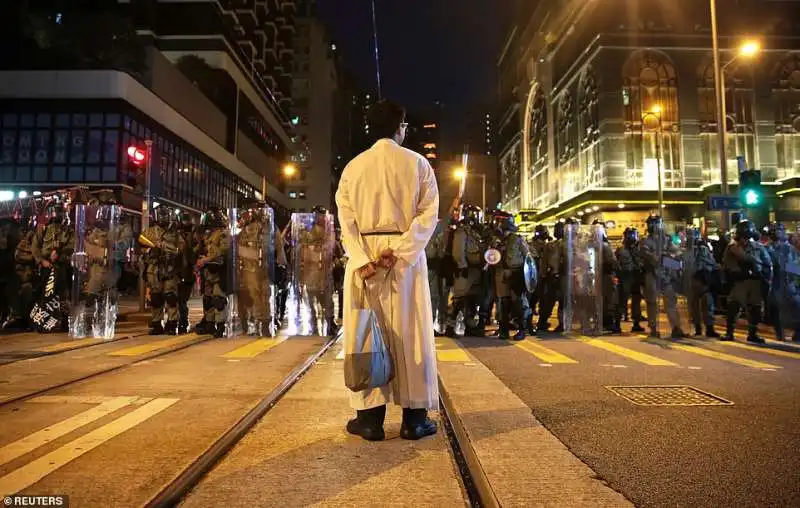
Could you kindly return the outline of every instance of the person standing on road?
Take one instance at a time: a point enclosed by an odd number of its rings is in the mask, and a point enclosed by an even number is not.
[[[437,425],[426,415],[429,409],[438,409],[437,371],[427,262],[424,250],[435,230],[438,219],[439,197],[435,174],[428,161],[419,154],[401,147],[406,135],[405,109],[383,100],[370,110],[371,124],[380,140],[347,165],[342,174],[336,196],[343,243],[349,259],[344,280],[344,332],[345,350],[356,338],[356,324],[364,281],[376,277],[374,287],[379,289],[379,309],[375,309],[386,325],[383,333],[393,359],[394,378],[388,385],[350,394],[351,406],[357,410],[357,417],[348,422],[347,431],[368,440],[382,440],[386,403],[391,401],[403,407],[402,438],[414,440],[437,433]]]

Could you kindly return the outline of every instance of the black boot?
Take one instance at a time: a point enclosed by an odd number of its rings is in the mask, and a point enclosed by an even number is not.
[[[215,338],[221,338],[225,336],[225,328],[226,326],[224,322],[222,323],[216,323],[214,326],[214,330],[213,334]]]
[[[264,337],[268,338],[273,337],[272,329],[271,329],[269,320],[257,320],[255,324],[255,333],[257,337]]]
[[[161,322],[159,321],[155,321],[157,322],[151,322],[150,327],[149,335],[163,335],[164,333],[164,329]]]
[[[706,329],[706,335],[704,335],[708,338],[720,338],[720,336],[715,330],[713,326],[707,326]]]
[[[189,325],[188,320],[182,319],[179,322],[178,330],[178,334],[184,334],[188,333],[189,327]]]
[[[510,338],[510,333],[509,326],[506,324],[500,324],[498,332],[498,338],[501,339],[506,340]]]
[[[447,326],[444,335],[450,338],[455,338],[456,334],[455,330],[453,326]]]
[[[427,416],[427,409],[413,409],[403,408],[403,421],[401,427],[400,435],[403,439],[412,440],[417,440],[427,436],[434,435],[437,431],[437,424]]]
[[[177,335],[178,331],[178,326],[177,321],[167,321],[165,325],[164,326],[164,333],[168,335]]]
[[[702,326],[700,325],[695,325],[695,331],[694,336],[697,337],[702,336],[703,334]]]
[[[527,335],[534,336],[536,335],[537,331],[536,327],[533,325],[533,321],[532,317],[529,317],[526,321],[525,330],[524,330]]]
[[[514,334],[513,340],[518,341],[524,340],[526,337],[526,332],[524,328],[519,330],[518,331],[515,335]]]
[[[671,337],[673,340],[677,340],[681,339],[686,338],[686,334],[684,333],[680,327],[674,327],[671,333]]]
[[[733,305],[729,300],[726,313],[726,332],[725,336],[720,338],[720,340],[725,341],[734,341],[734,333],[735,323],[738,316],[739,310],[738,306]]]
[[[199,335],[204,335],[213,333],[213,324],[209,322],[203,319],[197,323],[194,328],[193,332]]]
[[[632,334],[633,333],[640,333],[645,332],[645,330],[638,321],[635,321],[631,329]]]
[[[485,337],[486,333],[485,329],[486,325],[486,321],[482,316],[478,320],[477,324],[474,328],[470,328],[464,334],[472,337],[476,337],[480,338]]]
[[[330,337],[334,337],[338,334],[339,328],[335,321],[333,317],[327,319],[327,336]]]
[[[357,410],[357,417],[348,421],[346,428],[349,433],[359,436],[368,441],[382,441],[385,437],[383,426],[385,418],[386,406],[382,405],[377,407],[366,410]]]

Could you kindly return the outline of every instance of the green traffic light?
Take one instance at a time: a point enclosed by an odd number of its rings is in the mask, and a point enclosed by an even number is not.
[[[755,206],[759,204],[760,199],[760,195],[754,190],[750,189],[745,192],[744,198],[744,202],[746,206]]]

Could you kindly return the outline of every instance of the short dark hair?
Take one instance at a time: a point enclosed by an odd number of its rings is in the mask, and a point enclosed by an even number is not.
[[[368,117],[373,136],[377,139],[389,138],[393,138],[406,116],[406,110],[401,106],[388,100],[382,100],[370,108]]]

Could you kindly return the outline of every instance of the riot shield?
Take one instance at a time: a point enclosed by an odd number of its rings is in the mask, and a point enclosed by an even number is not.
[[[289,320],[287,333],[294,335],[325,335],[334,322],[333,292],[333,257],[335,242],[334,220],[332,214],[306,213],[293,213],[291,221],[291,286],[287,304]]]
[[[273,210],[269,207],[245,209],[231,209],[229,215],[237,224],[236,247],[231,249],[231,266],[236,272],[231,280],[235,282],[234,289],[235,296],[229,315],[229,327],[249,336],[272,337],[276,331],[274,326],[275,294],[275,242]],[[233,322],[234,316],[238,316],[238,324]]]
[[[76,338],[91,337],[109,339],[114,338],[118,299],[116,263],[124,254],[127,239],[120,234],[120,208],[115,205],[101,205],[93,206],[80,204],[75,207],[75,248],[72,261],[72,309],[69,327],[70,336]]]
[[[692,234],[687,234],[685,240],[681,245],[681,252],[682,270],[680,274],[678,293],[678,309],[681,315],[688,319],[690,323],[696,324],[697,316],[693,314],[700,311],[699,305],[698,301],[702,295],[698,294],[705,289],[697,278],[697,250],[699,246]]]
[[[227,257],[225,264],[224,276],[226,280],[225,290],[227,301],[226,307],[227,311],[226,316],[225,337],[231,338],[242,334],[242,324],[240,316],[239,301],[240,272],[238,268],[240,257],[239,251],[240,247],[239,242],[239,236],[241,232],[239,221],[240,210],[237,208],[229,208],[226,214],[226,227],[228,228],[229,240],[230,242]]]
[[[610,275],[603,272],[603,254],[605,250],[603,243],[603,228],[599,225],[583,226],[570,224],[565,230],[565,238],[568,242],[565,278],[565,330],[580,335],[599,335],[603,333],[604,317],[604,278]]]

